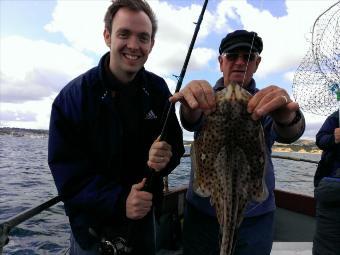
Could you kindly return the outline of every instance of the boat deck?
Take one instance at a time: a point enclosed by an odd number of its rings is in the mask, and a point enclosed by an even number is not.
[[[272,255],[311,255],[312,253],[312,242],[274,242],[273,244],[273,248],[271,254]]]
[[[312,255],[312,242],[275,242],[274,241],[272,250],[271,255]],[[183,255],[182,251],[181,251],[160,250],[162,251],[157,252],[157,255]]]

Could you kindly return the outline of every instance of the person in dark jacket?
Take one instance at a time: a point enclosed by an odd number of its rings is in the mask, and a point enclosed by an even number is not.
[[[256,33],[243,30],[237,30],[228,34],[221,41],[218,60],[223,77],[219,79],[213,88],[206,80],[196,80],[189,82],[179,93],[173,94],[172,101],[181,101],[180,115],[183,127],[190,131],[195,131],[195,138],[200,130],[205,115],[215,110],[215,92],[220,90],[232,82],[238,83],[253,95],[248,104],[248,111],[254,120],[260,119],[264,130],[266,159],[265,179],[269,194],[268,198],[260,203],[252,201],[246,206],[245,217],[238,231],[234,255],[269,255],[271,251],[273,238],[273,226],[275,203],[273,190],[275,186],[274,172],[271,157],[271,148],[275,141],[283,143],[290,143],[296,140],[303,134],[305,127],[304,117],[297,104],[291,100],[286,90],[274,85],[259,90],[256,86],[253,76],[260,64],[263,45],[262,39]],[[193,175],[194,169],[192,169],[188,192],[186,197],[187,201],[186,212],[184,218],[183,232],[184,254],[207,255],[219,255],[219,227],[215,210],[210,203],[210,198],[202,198],[193,191]]]
[[[157,28],[155,15],[145,0],[113,0],[106,13],[105,18],[104,41],[111,50],[101,58],[98,66],[93,68],[77,77],[64,87],[54,101],[52,107],[49,132],[48,161],[58,192],[62,197],[72,232],[70,254],[99,254],[102,245],[118,242],[123,243],[132,248],[132,254],[155,254],[154,208],[159,208],[163,187],[162,177],[168,175],[179,163],[184,152],[182,131],[173,109],[170,114],[164,140],[160,142],[159,137],[169,105],[168,100],[171,94],[164,79],[144,69],[144,65],[153,47]],[[157,171],[147,191],[143,190],[146,180],[152,171]]]
[[[329,172],[326,176],[331,176],[340,175],[340,161],[340,139],[339,116],[339,110],[337,110],[327,117],[327,118],[320,129],[316,135],[316,145],[323,151],[321,158],[328,158],[330,154],[335,155],[331,157],[332,159],[329,165]]]
[[[340,139],[339,116],[339,111],[336,111],[329,115],[316,135],[316,145],[323,151],[321,156],[322,166],[319,170],[317,184],[314,191],[314,196],[316,200],[316,230],[313,242],[313,255],[337,255],[340,251]]]

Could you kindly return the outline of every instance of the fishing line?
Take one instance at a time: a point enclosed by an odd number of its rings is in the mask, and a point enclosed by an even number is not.
[[[251,46],[249,52],[247,61],[246,66],[245,72],[243,78],[242,84],[241,87],[244,87],[244,84],[246,76],[248,69],[249,64],[251,55],[250,55],[252,51],[253,47],[256,34],[254,31],[253,34]],[[264,10],[263,9],[263,0],[261,0],[260,3],[260,11]]]
[[[248,58],[246,65],[246,69],[243,77],[242,86],[240,87],[244,87],[245,77],[246,79],[246,73],[247,73],[250,60],[250,55],[252,51],[253,47],[256,34],[254,31],[253,34],[251,46],[249,51]],[[263,201],[259,203],[258,204],[248,211],[248,213],[253,211],[254,210],[259,206],[265,202]],[[265,0],[261,0],[260,3],[260,11],[264,10],[263,9],[263,1]]]

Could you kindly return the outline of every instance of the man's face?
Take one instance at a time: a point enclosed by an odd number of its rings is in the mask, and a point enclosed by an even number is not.
[[[133,11],[127,8],[120,8],[116,14],[112,22],[112,29],[111,34],[105,29],[104,34],[104,38],[107,45],[110,49],[110,69],[117,78],[123,82],[129,82],[134,78],[136,74],[144,65],[153,46],[154,41],[151,37],[152,31],[152,25],[148,16],[143,11]]]
[[[256,71],[261,60],[261,57],[256,53],[251,53],[249,51],[241,49],[243,50],[236,50],[229,53],[223,53],[218,57],[221,72],[223,72],[224,82],[225,86],[231,82],[234,82],[244,87],[248,86],[251,80],[253,75]],[[250,58],[249,56],[250,53]]]

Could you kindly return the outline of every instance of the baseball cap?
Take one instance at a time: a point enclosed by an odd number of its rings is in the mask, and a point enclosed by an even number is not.
[[[250,49],[250,47],[253,52],[256,52],[261,53],[263,49],[263,43],[261,37],[258,36],[256,32],[250,32],[246,30],[235,30],[235,31],[227,34],[221,41],[219,49],[219,53],[221,54],[224,52],[230,51],[239,48],[245,48]]]

